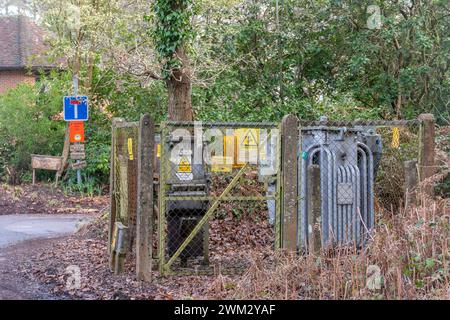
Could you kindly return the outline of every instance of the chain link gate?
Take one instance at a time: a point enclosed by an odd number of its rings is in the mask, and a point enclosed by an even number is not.
[[[119,118],[113,119],[112,132],[111,155],[111,168],[110,203],[111,207],[108,237],[109,241],[108,246],[110,254],[110,260],[111,268],[116,272],[120,272],[126,252],[131,252],[134,244],[136,220],[137,202],[137,178],[138,174],[137,165],[139,122],[127,122]]]
[[[158,257],[160,274],[209,274],[241,272],[248,268],[254,256],[272,259],[274,250],[280,246],[280,145],[279,125],[272,123],[219,123],[167,122],[161,124],[159,211],[158,224]]]

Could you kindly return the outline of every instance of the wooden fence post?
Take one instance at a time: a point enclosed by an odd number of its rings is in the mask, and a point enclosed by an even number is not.
[[[138,180],[137,193],[138,197],[137,204],[136,247],[136,272],[138,280],[151,281],[152,265],[152,249],[153,219],[153,180],[154,140],[154,132],[155,128],[154,123],[149,115],[145,114],[140,119],[138,143]]]
[[[298,163],[297,156],[299,136],[299,119],[293,115],[286,115],[282,120],[281,128],[282,150],[281,148],[282,155],[281,156],[282,162],[281,166],[282,174],[282,205],[281,216],[282,248],[286,249],[293,252],[297,252],[298,220]]]
[[[422,114],[417,118],[421,121],[420,128],[420,139],[419,162],[419,179],[421,182],[430,177],[434,175],[436,171],[435,168],[435,117],[431,114]],[[432,185],[426,187],[424,191],[428,194],[432,196],[434,194]]]
[[[115,191],[116,193],[115,185],[116,181],[115,170],[115,163],[116,141],[116,136],[115,129],[117,123],[123,121],[122,119],[118,118],[113,118],[112,122],[111,131],[111,140],[110,163],[110,213],[109,217],[108,240],[108,253],[111,254],[112,250],[111,245],[113,237],[114,227],[116,219],[116,210],[117,212],[116,204]]]
[[[310,253],[316,253],[320,251],[321,247],[321,235],[320,230],[315,229],[316,224],[321,220],[321,196],[320,173],[320,165],[310,165],[307,170],[308,170],[307,188],[308,192],[307,199],[310,210],[308,210],[308,244]]]
[[[60,169],[57,172],[55,176],[55,187],[57,187],[59,180],[62,176],[62,175],[68,164],[68,160],[70,151],[70,141],[69,128],[67,123],[66,125],[65,134],[63,150],[62,155],[62,161]]]
[[[405,189],[405,207],[409,207],[412,204],[417,204],[416,192],[416,188],[418,183],[418,179],[417,160],[413,159],[414,160],[404,161]]]

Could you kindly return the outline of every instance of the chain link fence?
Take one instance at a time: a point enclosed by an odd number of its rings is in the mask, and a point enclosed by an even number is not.
[[[404,205],[405,185],[413,185],[411,177],[422,175],[420,181],[432,174],[434,156],[430,154],[434,148],[434,122],[426,117],[427,129],[420,120],[398,121],[300,121],[291,115],[291,120],[280,123],[221,123],[165,122],[142,139],[142,123],[114,120],[112,134],[111,180],[111,215],[109,235],[110,252],[122,254],[132,252],[135,244],[144,248],[138,256],[138,265],[152,265],[156,267],[161,275],[237,273],[245,271],[254,259],[274,260],[276,249],[306,251],[340,245],[363,246],[371,237],[371,233],[377,222],[386,213],[393,214]],[[122,247],[117,245],[118,225],[126,230],[126,242]],[[405,170],[405,161],[419,159],[410,166]],[[136,222],[139,218],[137,230],[141,240],[136,242]],[[147,204],[145,194],[153,194]],[[148,240],[149,251],[141,239]],[[147,168],[145,173],[138,171],[141,166]],[[150,263],[144,261],[148,250]],[[153,142],[144,149],[146,140]]]

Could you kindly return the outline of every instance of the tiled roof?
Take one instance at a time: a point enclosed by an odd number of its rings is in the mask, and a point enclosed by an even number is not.
[[[21,69],[30,67],[34,69],[41,68],[51,68],[52,66],[46,59],[44,54],[46,50],[46,46],[44,43],[44,32],[32,20],[27,17],[18,15],[20,16],[8,16],[0,17],[0,70],[11,69]]]

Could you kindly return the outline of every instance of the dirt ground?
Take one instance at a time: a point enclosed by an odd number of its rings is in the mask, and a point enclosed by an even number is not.
[[[41,239],[37,240],[28,240],[4,249],[0,253],[0,300],[47,299],[45,300],[64,299],[63,295],[57,296],[53,294],[52,295],[50,286],[44,284],[36,279],[30,278],[27,274],[22,272],[23,263],[37,250],[47,250],[50,244],[59,239]]]
[[[3,183],[0,187],[0,215],[11,214],[93,214],[102,212],[108,208],[109,198],[108,196],[85,197],[77,195],[66,195],[61,188],[55,188],[51,185],[45,184],[10,186]]]
[[[30,283],[41,283],[44,290],[50,290],[51,298],[72,299],[98,299],[111,300],[162,299],[166,300],[179,299],[206,299],[214,297],[219,297],[216,292],[218,277],[201,276],[158,278],[151,284],[146,283],[136,280],[133,265],[130,259],[123,274],[115,275],[109,270],[106,242],[100,239],[87,238],[80,236],[74,236],[51,242],[48,246],[39,248],[29,259],[22,259],[19,263],[18,273]],[[69,275],[66,269],[71,266],[79,267],[81,278],[79,289],[68,289],[66,285]],[[228,278],[220,278],[220,282],[228,283],[233,279]]]
[[[124,273],[115,276],[109,269],[109,257],[107,251],[107,228],[108,222],[107,215],[103,215],[72,236],[59,239],[35,250],[32,255],[20,261],[18,272],[32,282],[37,281],[50,288],[51,294],[57,297],[75,299],[98,299],[107,300],[128,299],[132,300],[139,299],[162,299],[166,300],[177,299],[219,299],[232,296],[232,294],[240,275],[158,277],[158,272],[154,273],[155,277],[153,283],[149,284],[136,280],[134,262],[134,258],[132,254],[127,258]],[[242,242],[238,247],[243,247],[249,238],[253,236],[252,241],[261,243],[261,249],[266,247],[263,240],[267,237],[262,233],[253,233],[255,226],[248,222],[237,237],[241,240],[233,238],[236,243]],[[80,287],[74,290],[68,289],[66,285],[68,278],[67,267],[76,266],[80,271]],[[223,220],[221,226],[210,226],[213,228],[223,228],[222,237],[236,237],[236,229],[231,220]],[[211,248],[217,251],[229,250],[227,242],[212,239]]]
[[[65,194],[60,188],[55,189],[50,185],[44,184],[13,186],[2,184],[0,188],[0,215],[21,215],[27,228],[30,227],[30,223],[26,223],[26,217],[32,217],[37,216],[35,220],[42,216],[54,215],[55,219],[62,216],[97,217],[109,207],[109,196],[85,197]],[[38,252],[48,252],[54,244],[64,241],[65,237],[49,238],[49,235],[40,235],[32,236],[28,230],[24,230],[28,236],[20,240],[29,239],[0,249],[0,300],[7,299],[67,299],[71,296],[62,294],[55,295],[52,291],[52,285],[41,281],[28,272],[25,266],[30,266],[34,264],[32,257]]]
[[[109,196],[83,198],[65,195],[61,190],[53,189],[47,185],[25,185],[18,187],[2,185],[0,189],[0,214],[52,214],[87,214],[96,217],[94,221],[75,235],[50,239],[27,240],[0,250],[0,300],[5,299],[104,299],[108,300],[127,299],[201,299],[220,298],[229,289],[233,288],[234,277],[218,276],[220,277],[203,276],[158,278],[151,284],[136,281],[132,255],[127,260],[124,273],[116,276],[109,269],[107,249],[107,217]],[[70,274],[69,269],[74,267],[79,268],[81,278],[79,289],[71,289],[67,287]],[[225,222],[223,226],[231,236],[236,236],[229,222]],[[258,241],[258,236],[253,236],[254,241]],[[215,239],[219,246],[221,239]],[[240,236],[248,238],[249,234]]]

